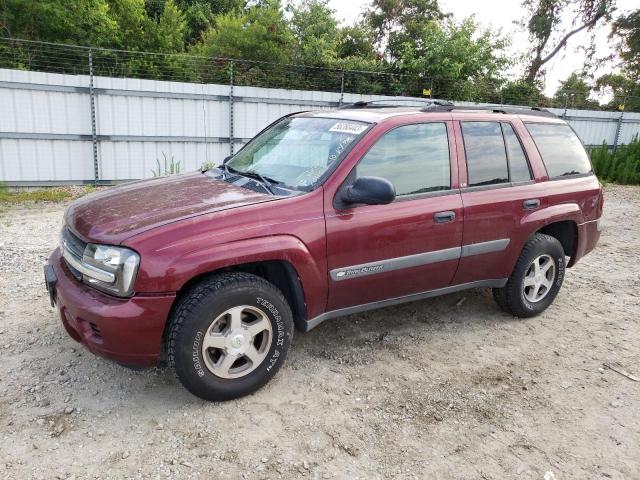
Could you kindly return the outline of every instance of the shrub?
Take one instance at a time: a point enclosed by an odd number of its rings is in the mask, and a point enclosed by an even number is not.
[[[595,173],[601,181],[633,185],[640,185],[640,139],[636,136],[629,144],[619,146],[615,153],[609,150],[608,146],[604,144],[591,150],[591,157]]]

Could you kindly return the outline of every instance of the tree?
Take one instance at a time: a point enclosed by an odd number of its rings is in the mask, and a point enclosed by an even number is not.
[[[212,19],[217,15],[234,11],[240,11],[246,7],[246,0],[178,0],[177,5],[183,11],[186,21],[185,40],[186,44],[193,44],[198,42],[201,38],[202,34],[212,26]]]
[[[364,15],[365,21],[374,33],[374,39],[379,48],[383,49],[389,56],[392,62],[402,50],[402,45],[422,29],[424,25],[432,21],[439,21],[446,17],[440,8],[437,0],[373,0],[369,8]]]
[[[144,0],[107,0],[109,7],[109,17],[115,24],[117,28],[108,46],[126,50],[143,50],[143,44],[145,32],[145,25],[147,18]]]
[[[502,73],[510,62],[504,51],[507,44],[506,39],[488,29],[480,31],[474,18],[470,17],[460,22],[449,19],[440,22],[432,21],[427,22],[413,32],[413,38],[404,42],[394,65],[399,72],[409,74],[420,83],[419,92],[423,91],[421,79],[425,82],[436,79],[434,95],[448,98],[477,100],[492,97],[502,81]]]
[[[538,82],[530,83],[521,79],[515,81],[507,82],[501,90],[500,93],[500,103],[506,104],[528,106],[541,106],[546,104],[546,97],[543,95],[541,86]]]
[[[44,1],[22,0],[3,0],[0,4],[0,31],[2,36],[43,41],[88,45],[104,45],[110,43],[117,27],[109,15],[109,7],[106,0],[50,0]]]
[[[366,62],[379,60],[379,56],[374,47],[374,42],[375,34],[366,23],[362,22],[340,28],[338,32],[337,49],[337,56],[340,60],[349,58],[356,59],[360,59]]]
[[[528,11],[529,19],[521,25],[527,28],[532,46],[529,63],[525,75],[525,80],[531,84],[536,80],[544,65],[548,62],[566,46],[569,39],[581,31],[590,31],[602,20],[609,20],[614,7],[615,0],[524,0],[523,7]],[[570,13],[573,17],[570,30],[561,32],[557,31],[561,24],[564,13]],[[551,43],[555,37],[559,37],[555,42]]]
[[[296,39],[296,50],[294,57],[294,62],[308,65],[332,65],[337,57],[338,37],[338,29],[337,22],[334,17],[335,11],[328,6],[328,0],[302,0],[298,5],[288,8],[292,14],[291,21],[291,26]]]
[[[204,33],[202,41],[190,50],[194,53],[210,57],[221,57],[284,63],[291,62],[292,58],[294,42],[294,36],[285,18],[279,0],[263,1],[243,11],[234,11],[217,15],[213,18],[213,26]]]
[[[601,76],[596,82],[595,88],[605,95],[609,95],[611,99],[607,105],[607,109],[618,110],[623,107],[625,111],[640,111],[640,82],[631,79],[623,73],[612,73]]]
[[[619,39],[616,48],[618,54],[623,62],[623,70],[630,76],[637,79],[636,80],[640,79],[640,9],[617,18],[613,24],[610,38]]]
[[[597,109],[600,107],[597,101],[588,99],[593,88],[588,84],[584,75],[573,72],[568,78],[561,82],[552,99],[554,106],[559,107],[590,109]]]
[[[183,51],[186,26],[186,22],[184,14],[176,5],[173,0],[166,0],[161,14],[156,22],[149,18],[146,22],[147,31],[146,40],[146,49],[154,52],[171,53]]]

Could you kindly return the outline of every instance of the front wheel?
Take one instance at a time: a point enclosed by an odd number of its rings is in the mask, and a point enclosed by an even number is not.
[[[291,310],[283,295],[275,286],[258,276],[240,272],[231,272],[213,276],[191,289],[180,302],[173,316],[168,339],[168,352],[169,360],[182,384],[193,394],[207,400],[228,400],[249,394],[260,388],[272,378],[284,362],[292,338],[293,322]]]
[[[527,242],[505,287],[493,289],[494,298],[501,308],[512,315],[525,318],[540,314],[553,302],[562,285],[566,266],[564,249],[557,239],[548,235],[537,233]]]

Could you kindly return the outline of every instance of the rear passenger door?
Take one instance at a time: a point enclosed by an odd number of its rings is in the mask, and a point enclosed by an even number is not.
[[[520,223],[522,216],[531,211],[541,208],[543,200],[539,197],[528,160],[513,124],[509,122],[476,120],[470,121],[461,121],[456,125],[459,154],[461,192],[465,218],[463,234],[463,244],[460,262],[453,284],[462,284],[488,280],[507,279],[513,266],[511,259],[518,255],[522,246]]]

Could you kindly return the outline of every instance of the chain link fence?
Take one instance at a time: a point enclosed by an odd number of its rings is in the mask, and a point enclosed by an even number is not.
[[[587,98],[584,92],[561,91],[549,98],[523,83],[499,83],[473,79],[454,80],[381,71],[341,70],[321,67],[176,54],[139,52],[0,38],[0,69],[6,69],[0,79],[0,101],[11,102],[4,119],[0,120],[0,181],[35,182],[26,175],[30,164],[37,168],[37,182],[48,182],[47,178],[107,182],[149,175],[149,164],[168,157],[182,163],[182,168],[192,168],[198,163],[218,162],[221,155],[231,154],[266,124],[286,113],[309,108],[332,108],[359,100],[369,100],[377,96],[431,97],[454,101],[489,104],[549,107],[566,119],[584,136],[585,143],[598,146],[604,142],[614,153],[621,143],[628,143],[640,129],[640,105],[639,97],[611,98],[605,106]],[[92,158],[91,169],[83,168],[82,173],[55,173],[64,154],[59,151],[64,141],[70,157]],[[145,156],[143,170],[130,168],[127,175],[117,168],[124,150],[127,157]],[[51,173],[40,174],[41,153],[51,140]],[[182,123],[169,119],[181,110],[189,112]],[[162,108],[154,99],[169,105]],[[19,173],[7,174],[12,168]],[[62,91],[71,94],[61,98]]]
[[[79,75],[90,75],[123,78],[133,78],[181,82],[307,90],[374,95],[430,97],[455,101],[575,109],[640,111],[640,97],[613,97],[605,106],[586,98],[584,92],[564,90],[549,98],[524,83],[487,82],[480,79],[451,79],[403,74],[384,71],[343,70],[312,66],[196,56],[184,53],[169,54],[86,47],[4,38],[0,38],[0,68],[6,68]]]

